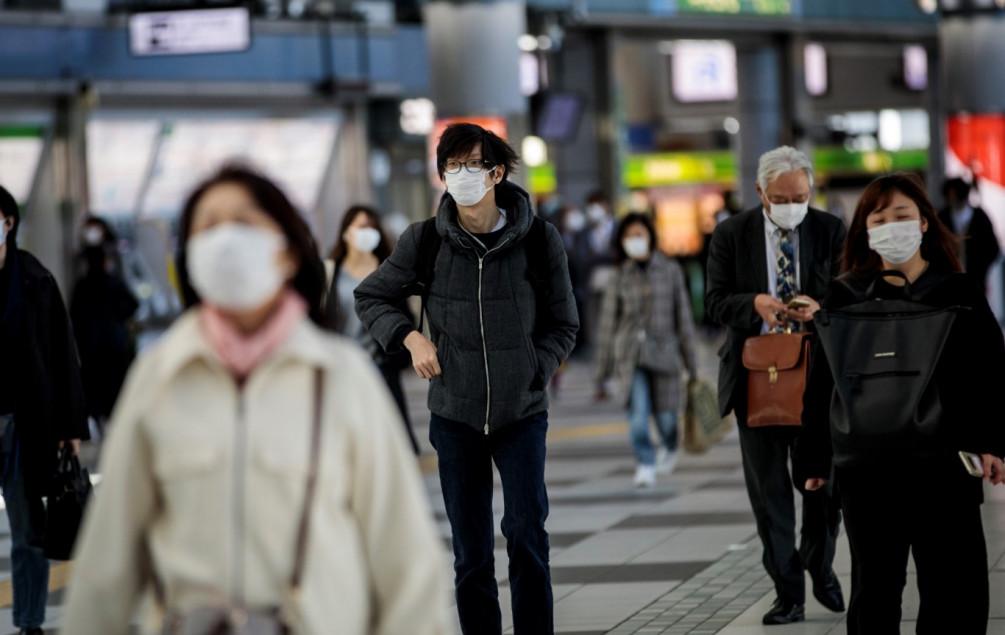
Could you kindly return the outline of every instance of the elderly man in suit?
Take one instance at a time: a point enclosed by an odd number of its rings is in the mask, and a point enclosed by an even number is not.
[[[727,328],[727,340],[720,350],[719,401],[723,417],[733,410],[738,420],[745,478],[764,552],[764,564],[776,587],[777,599],[762,621],[768,625],[797,623],[805,619],[805,572],[811,575],[814,595],[825,607],[836,612],[845,610],[841,589],[832,567],[840,515],[838,503],[830,491],[809,492],[799,489],[804,501],[801,546],[796,549],[794,483],[788,466],[798,433],[798,427],[747,427],[747,372],[742,363],[744,341],[787,324],[797,329],[812,330],[812,319],[832,279],[837,275],[846,231],[840,218],[808,207],[813,188],[813,166],[805,155],[792,147],[780,147],[761,156],[756,183],[761,205],[721,222],[717,227],[710,242],[707,270],[706,307],[711,319]],[[803,308],[793,309],[787,304],[798,297]]]

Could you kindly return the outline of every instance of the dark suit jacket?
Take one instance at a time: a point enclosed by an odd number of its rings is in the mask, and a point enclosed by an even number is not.
[[[764,322],[754,309],[755,296],[769,291],[768,270],[765,239],[765,221],[761,206],[733,217],[719,224],[713,234],[709,249],[705,303],[706,310],[712,321],[727,327],[727,339],[720,349],[719,404],[722,417],[735,410],[741,423],[745,424],[747,371],[742,364],[742,353],[745,340],[760,334]],[[840,219],[828,213],[812,209],[798,228],[799,236],[800,292],[822,302],[831,281],[839,272],[846,231]]]
[[[963,265],[966,272],[976,280],[981,288],[985,288],[988,271],[1000,253],[999,243],[990,220],[982,208],[974,208],[974,214],[964,237],[964,259]],[[948,208],[944,208],[938,216],[951,232],[955,233],[952,217],[953,212]]]

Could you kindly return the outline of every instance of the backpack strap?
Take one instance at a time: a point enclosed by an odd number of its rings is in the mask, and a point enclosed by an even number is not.
[[[417,251],[418,256],[415,265],[417,276],[415,283],[417,293],[421,298],[421,304],[418,329],[419,333],[423,332],[426,307],[431,285],[433,279],[436,260],[442,244],[442,238],[436,229],[436,217],[425,220],[421,225]]]
[[[534,216],[530,229],[524,243],[527,256],[528,272],[528,277],[534,291],[536,305],[536,317],[539,318],[543,315],[547,315],[545,311],[551,300],[551,288],[550,263],[546,221],[538,216]],[[536,319],[535,330],[541,330],[544,325],[541,319]]]

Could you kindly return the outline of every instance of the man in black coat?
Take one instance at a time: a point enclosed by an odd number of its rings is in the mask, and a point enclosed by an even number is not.
[[[757,189],[763,205],[722,221],[712,235],[707,266],[706,310],[713,321],[727,327],[727,340],[720,350],[719,400],[722,416],[734,411],[738,420],[746,484],[764,549],[764,563],[775,584],[778,599],[764,618],[764,624],[783,624],[804,621],[805,572],[810,572],[815,597],[835,613],[845,609],[841,589],[832,569],[839,518],[839,505],[830,491],[803,492],[803,524],[800,550],[796,551],[793,483],[788,464],[799,429],[792,427],[762,427],[755,429],[747,427],[747,372],[741,361],[745,341],[788,323],[811,330],[812,318],[831,281],[838,271],[846,231],[841,220],[827,213],[809,209],[813,183],[812,165],[802,153],[787,146],[766,153],[759,162]],[[792,310],[787,303],[798,297],[810,307]]]
[[[1000,254],[1000,246],[991,222],[984,210],[979,207],[972,207],[969,201],[971,186],[961,178],[953,178],[945,181],[943,191],[946,207],[940,211],[939,218],[951,231],[961,239],[960,250],[960,259],[966,272],[984,289],[986,285],[988,271]]]
[[[66,310],[55,279],[34,256],[16,247],[20,216],[17,202],[8,191],[0,187],[0,347],[4,352],[4,362],[0,367],[0,423],[3,427],[2,446],[3,469],[0,480],[11,532],[11,564],[13,572],[13,622],[23,635],[41,635],[44,621],[48,586],[49,564],[40,545],[44,542],[45,516],[42,500],[47,485],[55,473],[58,447],[68,443],[78,453],[81,439],[88,439],[88,433],[78,358]]]

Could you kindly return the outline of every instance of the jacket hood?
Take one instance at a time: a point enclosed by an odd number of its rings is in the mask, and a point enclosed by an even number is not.
[[[524,238],[530,230],[534,215],[529,194],[524,189],[506,180],[495,186],[496,205],[507,213],[507,230],[499,244],[515,244]],[[457,207],[450,193],[444,193],[441,199],[436,218],[436,229],[441,236],[465,248],[474,248],[474,244],[469,235],[459,224]]]

